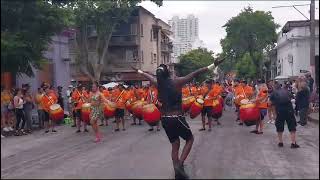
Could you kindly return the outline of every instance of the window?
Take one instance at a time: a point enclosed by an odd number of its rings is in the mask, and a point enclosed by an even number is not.
[[[141,62],[144,62],[143,51],[142,49],[141,52]]]
[[[156,63],[157,61],[157,54],[153,54],[153,62]]]
[[[154,30],[153,33],[153,40],[157,40],[158,38],[158,31]]]
[[[132,24],[131,23],[130,28],[131,35],[137,35],[137,24]]]
[[[150,41],[152,41],[153,37],[152,39],[153,33],[151,28],[150,33]]]
[[[143,36],[143,24],[141,24],[140,29],[140,34],[142,38]]]
[[[128,62],[137,62],[139,60],[138,57],[138,51],[133,49],[127,49],[126,52],[125,57],[125,61]]]

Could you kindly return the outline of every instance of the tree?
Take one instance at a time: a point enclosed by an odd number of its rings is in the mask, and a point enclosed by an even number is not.
[[[108,60],[108,48],[110,39],[115,28],[118,24],[126,20],[130,17],[131,13],[142,0],[72,0],[68,1],[68,0],[61,1],[57,0],[63,7],[68,7],[73,13],[73,25],[76,30],[76,37],[75,44],[77,53],[76,60],[80,71],[88,76],[93,81],[99,81],[104,67]],[[97,32],[95,38],[90,37],[90,30]],[[157,5],[162,6],[162,0],[153,0]],[[89,44],[96,44],[92,47],[89,47]],[[95,52],[92,55],[89,51]]]
[[[226,72],[235,69],[233,65],[242,60],[242,59],[247,52],[250,56],[257,70],[256,73],[260,71],[261,67],[262,54],[274,48],[277,38],[276,29],[280,26],[274,22],[274,18],[272,17],[271,12],[257,11],[253,11],[252,7],[246,7],[241,13],[234,17],[229,20],[223,27],[225,27],[227,34],[225,38],[220,41],[223,51],[222,56],[227,57],[225,62],[223,62],[222,66]]]
[[[248,78],[253,79],[255,78],[256,74],[256,66],[255,66],[253,61],[249,53],[245,53],[247,54],[244,54],[240,61],[238,61],[236,65],[237,75],[238,77],[248,79]]]
[[[210,65],[214,62],[213,54],[215,54],[211,51],[209,51],[205,48],[200,48],[189,51],[188,53],[184,54],[179,57],[180,63],[176,64],[175,69],[180,76],[184,76],[194,71],[199,68]],[[198,82],[202,82],[206,79],[212,77],[212,73],[208,72],[197,77],[196,80]]]
[[[32,77],[34,74],[32,68],[41,69],[41,64],[45,62],[43,56],[43,52],[47,50],[48,45],[51,41],[51,37],[62,30],[67,23],[67,12],[60,8],[54,5],[49,1],[38,0],[32,1],[25,1],[3,0],[1,2],[1,72],[7,71],[17,75],[25,74]]]

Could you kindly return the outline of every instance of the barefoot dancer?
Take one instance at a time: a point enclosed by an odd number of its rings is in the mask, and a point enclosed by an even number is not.
[[[159,100],[162,105],[160,109],[162,115],[161,119],[163,128],[164,128],[167,135],[172,146],[172,155],[171,153],[176,178],[188,178],[187,174],[184,171],[184,166],[183,164],[189,153],[191,149],[194,140],[193,135],[183,115],[182,108],[182,87],[187,83],[191,81],[196,76],[209,70],[213,70],[215,66],[223,61],[219,61],[215,63],[203,68],[199,69],[192,73],[184,77],[178,77],[174,79],[171,79],[168,69],[166,65],[162,64],[157,68],[156,73],[156,78],[153,76],[142,71],[132,67],[134,69],[139,73],[148,79],[154,84],[157,85],[158,91],[158,96]],[[180,138],[178,137],[182,137],[186,142],[181,155],[179,159]]]
[[[100,142],[101,140],[101,135],[99,132],[98,126],[97,123],[99,118],[100,120],[103,116],[102,110],[101,107],[101,103],[105,102],[106,100],[102,94],[98,91],[98,83],[96,82],[94,82],[92,86],[92,92],[90,92],[91,114],[90,112],[90,122],[96,137],[95,142]]]

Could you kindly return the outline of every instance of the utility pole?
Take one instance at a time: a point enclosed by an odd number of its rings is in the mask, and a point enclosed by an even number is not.
[[[315,79],[315,47],[315,0],[311,0],[310,9],[310,58],[311,74],[314,79]]]

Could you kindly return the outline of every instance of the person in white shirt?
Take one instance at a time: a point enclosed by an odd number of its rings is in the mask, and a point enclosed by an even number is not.
[[[25,134],[23,128],[24,127],[26,122],[25,115],[23,110],[23,106],[25,102],[23,99],[22,89],[17,89],[16,94],[14,97],[14,104],[16,116],[16,135],[18,135]],[[22,121],[22,125],[21,128],[19,128],[20,126],[21,121]]]

